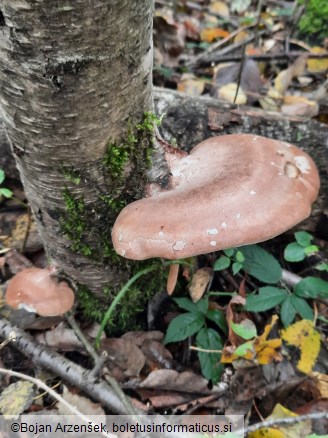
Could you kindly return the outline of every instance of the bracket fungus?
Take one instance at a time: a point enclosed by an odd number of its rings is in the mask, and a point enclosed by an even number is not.
[[[74,292],[65,281],[58,281],[55,268],[47,268],[43,269],[37,268],[27,268],[15,275],[9,282],[6,292],[6,303],[10,306],[17,309],[23,308],[28,311],[37,313],[42,316],[56,316],[64,314],[71,309],[74,303]]]
[[[311,206],[317,197],[320,185],[319,175],[313,160],[304,152],[298,148],[285,142],[249,134],[231,134],[207,139],[196,146],[188,156],[168,158],[171,174],[170,189],[160,189],[149,196],[127,205],[118,215],[112,231],[112,239],[114,247],[118,254],[129,259],[140,260],[157,257],[173,260],[189,257],[232,247],[260,242],[274,237],[289,229],[309,216],[311,212]]]

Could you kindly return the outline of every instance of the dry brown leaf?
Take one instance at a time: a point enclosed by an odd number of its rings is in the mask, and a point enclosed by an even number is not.
[[[123,339],[130,340],[136,345],[141,348],[145,342],[152,341],[162,341],[164,337],[163,333],[159,331],[150,331],[146,332],[142,331],[132,331],[125,333],[122,337]]]
[[[167,291],[168,295],[171,295],[174,291],[177,282],[179,271],[179,264],[171,264],[169,268],[169,272],[167,280]]]
[[[119,380],[128,377],[134,377],[139,376],[140,373],[145,364],[145,357],[141,350],[130,340],[122,338],[117,339],[113,338],[111,339],[105,339],[101,341],[101,351],[106,351],[108,355],[108,361],[107,365],[113,376]]]
[[[209,6],[209,12],[213,14],[217,14],[221,16],[222,17],[227,18],[230,16],[230,12],[228,7],[224,2],[215,0],[212,0]]]
[[[274,83],[274,87],[277,92],[282,96],[284,95],[290,84],[293,78],[300,76],[304,73],[308,56],[309,55],[305,54],[298,57],[290,67],[285,70],[281,71],[277,76]]]
[[[141,388],[157,389],[161,389],[185,392],[194,393],[200,393],[207,394],[211,392],[208,388],[208,381],[204,378],[190,371],[187,371],[180,373],[174,370],[167,370],[164,369],[160,370],[156,370],[150,373],[144,381],[140,385]]]
[[[63,399],[76,408],[82,413],[89,416],[101,416],[103,421],[106,421],[105,413],[103,409],[99,403],[94,403],[89,399],[78,394],[74,394],[68,390],[66,386],[64,386],[62,395]],[[68,411],[67,412],[67,407],[59,402],[56,406],[58,410],[58,415],[67,415]],[[99,421],[99,419],[96,420]]]
[[[240,81],[239,96],[243,96],[242,101],[236,103],[245,103],[245,95],[248,102],[251,103],[256,101],[262,87],[263,83],[258,66],[253,60],[247,59],[242,67],[242,71],[240,63],[225,64],[223,67],[218,66],[215,70],[214,78],[212,83],[211,94],[218,96],[218,88],[220,94],[226,94],[226,100],[233,103],[236,93],[238,80]],[[222,90],[222,86],[227,86],[227,89]]]
[[[328,400],[328,375],[317,372],[313,372],[312,371],[311,376],[313,376],[316,381],[322,398],[327,398]]]
[[[202,298],[206,290],[208,284],[211,278],[211,270],[208,268],[203,268],[197,270],[192,277],[191,283],[189,286],[189,290],[190,296],[193,302],[196,302]]]
[[[307,99],[306,97],[294,95],[286,95],[284,99],[284,103],[281,107],[281,112],[286,115],[298,117],[307,119],[314,117],[318,114],[319,109],[319,105],[315,101]]]

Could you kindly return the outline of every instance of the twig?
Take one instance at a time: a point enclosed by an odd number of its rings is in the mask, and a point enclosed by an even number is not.
[[[253,432],[262,428],[266,428],[274,426],[285,425],[291,425],[299,423],[305,421],[309,420],[322,419],[328,419],[328,412],[317,412],[293,417],[273,419],[263,421],[254,425],[249,426],[243,431],[245,435],[251,432]],[[242,432],[242,430],[234,432],[237,434]]]
[[[246,26],[236,30],[223,39],[218,41],[214,43],[210,46],[203,52],[196,56],[189,62],[186,65],[186,67],[190,68],[197,65],[202,64],[203,60],[206,60],[211,54],[219,49],[229,42],[229,41],[242,32],[247,30],[254,26]]]
[[[302,280],[303,278],[298,275],[284,269],[282,269],[282,276],[281,280],[287,284],[289,286],[294,286]]]
[[[94,367],[89,373],[89,379],[94,380],[98,379],[98,376],[107,358],[106,351],[100,357],[88,340],[84,335],[72,314],[66,314],[66,318],[69,323],[73,329],[76,335],[82,343],[89,354],[93,359],[95,363]],[[105,380],[107,381],[116,395],[122,402],[124,405],[127,413],[131,415],[136,415],[136,412],[134,408],[116,380],[110,374],[109,368],[104,368],[103,370],[106,375],[104,375]]]
[[[64,380],[77,387],[93,398],[101,402],[101,404],[116,413],[123,415],[127,415],[126,407],[122,401],[107,384],[104,380],[94,381],[89,375],[88,370],[60,355],[46,346],[38,344],[32,337],[3,318],[0,318],[0,337],[7,339],[13,331],[16,333],[16,340],[13,346],[32,360],[36,364],[49,370]]]
[[[90,418],[85,415],[74,406],[68,402],[51,388],[39,379],[30,376],[22,373],[2,368],[0,368],[0,373],[19,378],[30,382],[47,392],[51,396],[64,406],[71,412],[76,415],[82,420],[87,423],[95,424]],[[115,438],[115,436],[106,432],[102,432],[101,435],[106,437]]]
[[[221,353],[224,351],[222,350],[215,350],[205,349],[198,347],[194,346],[190,346],[189,349],[191,350],[200,351],[198,352],[213,353]]]
[[[288,53],[284,52],[282,53],[278,53],[255,55],[247,55],[246,58],[251,59],[255,61],[263,61],[261,62],[270,61],[276,61],[296,59],[297,58],[305,53],[304,51],[294,51]],[[216,56],[209,60],[200,61],[197,67],[209,67],[215,64],[229,62],[240,62],[242,58],[241,54],[237,55],[220,55]],[[309,59],[317,59],[328,58],[328,52],[321,53],[307,53]]]
[[[83,345],[88,354],[91,356],[96,364],[99,359],[99,357],[96,351],[84,335],[71,312],[67,312],[65,315],[66,319],[76,335],[79,339]]]
[[[246,45],[244,45],[242,49],[242,58],[240,64],[237,81],[237,85],[236,92],[234,98],[233,103],[235,103],[237,98],[240,86],[242,75],[243,70],[245,62],[245,57]]]

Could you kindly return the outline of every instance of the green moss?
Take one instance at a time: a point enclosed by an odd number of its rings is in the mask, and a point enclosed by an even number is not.
[[[83,239],[84,233],[88,226],[88,222],[86,219],[86,209],[83,197],[78,198],[72,195],[67,186],[63,192],[63,197],[65,204],[66,213],[62,217],[60,221],[61,227],[63,231],[71,242],[71,250],[89,257],[92,253],[92,249]]]
[[[328,4],[327,0],[297,0],[301,4],[305,4],[305,10],[303,14],[300,19],[298,26],[301,33],[309,35],[315,35],[322,39],[328,37]]]
[[[162,121],[153,114],[147,111],[139,123],[129,123],[124,140],[118,143],[109,140],[103,159],[99,163],[99,168],[102,173],[105,184],[100,187],[97,180],[93,180],[89,172],[85,172],[81,169],[63,168],[65,179],[78,187],[66,187],[62,194],[65,206],[65,211],[61,213],[60,223],[62,230],[66,235],[71,243],[71,250],[96,261],[113,267],[117,272],[121,271],[130,272],[132,276],[142,268],[154,262],[135,262],[122,258],[115,252],[110,238],[111,228],[118,213],[129,203],[143,196],[142,189],[147,181],[147,170],[151,165],[155,127]],[[158,275],[147,275],[139,279],[136,286],[130,289],[120,305],[115,318],[114,325],[116,333],[128,329],[135,329],[140,328],[140,318],[144,321],[145,311],[149,297],[162,288],[165,281],[161,268],[162,262],[158,261]],[[101,321],[108,305],[119,290],[122,285],[118,285],[114,288],[110,285],[105,289],[101,299],[94,296],[81,284],[78,293],[78,299],[81,307],[86,317],[93,320]],[[97,197],[90,208],[79,193],[84,191],[86,183]]]

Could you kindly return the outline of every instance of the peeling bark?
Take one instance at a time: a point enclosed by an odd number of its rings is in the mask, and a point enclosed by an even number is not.
[[[107,206],[103,199],[113,190],[113,175],[104,167],[103,160],[108,144],[122,145],[130,127],[141,122],[144,112],[152,110],[152,90],[151,77],[152,55],[151,39],[153,2],[149,0],[131,2],[127,0],[77,0],[73,2],[46,0],[41,2],[20,0],[0,0],[0,8],[3,18],[0,29],[0,101],[3,118],[27,196],[38,223],[38,227],[52,263],[64,269],[66,273],[99,295],[107,285],[118,286],[127,268],[121,269],[110,258],[101,256],[105,246],[110,246],[110,230],[117,212]],[[120,199],[130,200],[142,195],[146,178],[130,156],[120,188]],[[74,236],[82,242],[74,248],[68,227],[63,228],[63,222],[68,218],[69,202],[82,222]]]

